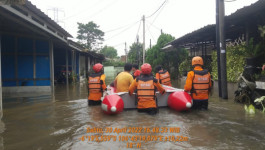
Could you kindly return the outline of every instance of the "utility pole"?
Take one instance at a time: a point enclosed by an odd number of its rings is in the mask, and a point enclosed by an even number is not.
[[[137,61],[138,67],[140,64],[140,53],[139,40],[139,35],[137,35]]]
[[[143,14],[143,65],[145,62],[145,17]]]
[[[226,59],[226,47],[225,38],[224,17],[225,12],[224,9],[224,0],[216,0],[216,40],[217,54],[219,54],[219,60],[217,59],[219,65],[218,66],[218,81],[219,93],[219,97],[223,97],[221,98],[226,99],[228,98],[227,83],[227,78]]]
[[[151,38],[150,40],[150,50],[151,48]]]
[[[125,60],[127,64],[127,60],[128,54],[126,46],[126,41],[125,44]]]
[[[222,84],[221,79],[221,73],[220,58],[220,49],[219,42],[220,44],[219,29],[219,0],[216,0],[216,43],[217,55],[217,59],[218,75],[218,85],[219,97],[222,97],[222,89],[221,82]]]

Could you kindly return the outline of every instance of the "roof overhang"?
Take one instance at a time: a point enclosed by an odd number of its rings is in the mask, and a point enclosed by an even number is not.
[[[6,5],[2,5],[4,6],[0,6],[0,7],[22,19],[30,23],[35,26],[51,35],[64,42],[67,43],[67,41],[66,37],[58,35],[61,34],[56,31],[51,31],[53,30],[48,28],[50,27],[48,25],[44,23],[45,24],[40,24],[38,21],[34,20],[31,14],[28,14],[26,15],[20,12],[14,8],[10,6]]]
[[[72,37],[72,36],[55,22],[52,20],[35,6],[28,1],[27,0],[25,5],[0,5],[0,34],[5,34],[16,35],[21,36],[22,35],[26,37],[32,37],[38,39],[50,40],[54,42],[55,46],[59,49],[72,49],[91,56],[98,59],[103,60],[105,59],[104,55],[94,52],[90,51],[85,51],[84,47],[78,43],[67,38]]]
[[[258,35],[259,37],[257,26],[258,25],[265,21],[265,15],[264,11],[265,7],[265,1],[263,0],[262,0],[257,1],[257,2],[245,7],[238,10],[234,13],[228,16],[225,16],[225,34],[226,40],[231,39],[229,40],[234,40],[240,37],[245,34],[246,34],[246,31],[252,29],[252,30],[248,32],[253,34],[253,36]],[[167,45],[171,45],[175,47],[194,47],[191,45],[201,45],[199,44],[215,45],[216,39],[216,26],[217,25],[213,24],[212,25],[208,25],[201,28],[185,35],[166,44],[164,48],[165,52],[166,51],[168,50]]]
[[[161,49],[167,52],[174,50],[174,46],[170,44],[167,45]]]

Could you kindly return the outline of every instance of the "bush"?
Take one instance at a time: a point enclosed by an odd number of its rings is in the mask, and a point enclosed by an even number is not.
[[[183,61],[179,66],[179,72],[181,75],[185,72],[187,72],[191,70],[192,68],[191,64],[191,60],[189,59],[187,59]]]
[[[125,63],[120,61],[104,61],[103,64],[105,66],[109,66],[120,67],[124,67]]]
[[[230,82],[236,82],[241,73],[243,72],[245,64],[245,56],[246,48],[245,43],[242,43],[242,44],[235,46],[233,46],[227,47],[226,51],[227,67],[227,81]],[[212,74],[214,80],[218,80],[218,76],[217,57],[217,53],[218,52],[214,51],[212,53]]]

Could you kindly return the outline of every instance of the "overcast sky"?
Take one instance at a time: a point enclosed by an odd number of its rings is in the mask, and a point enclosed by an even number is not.
[[[176,38],[178,38],[184,35],[209,24],[215,24],[215,11],[216,7],[215,0],[70,0],[29,0],[45,13],[49,15],[54,20],[54,8],[58,9],[58,16],[59,24],[74,37],[76,38],[77,34],[77,22],[86,23],[92,21],[96,23],[105,34],[104,39],[104,45],[113,46],[118,50],[118,55],[124,55],[125,43],[126,41],[128,50],[131,44],[136,41],[136,36],[138,32],[140,42],[143,42],[143,24],[141,20],[143,15],[147,16],[145,26],[146,30],[146,48],[149,48],[151,38],[152,45],[154,45],[162,30],[165,33],[170,34]],[[228,15],[243,7],[256,2],[258,0],[225,0],[234,2],[225,2],[225,14]]]

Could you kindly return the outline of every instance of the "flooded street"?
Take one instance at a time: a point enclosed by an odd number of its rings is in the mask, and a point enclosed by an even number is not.
[[[229,88],[230,100],[220,100],[217,95],[217,88],[210,99],[208,111],[200,111],[176,112],[167,108],[160,108],[158,115],[152,116],[138,112],[135,110],[125,111],[118,115],[111,116],[105,115],[102,111],[100,106],[88,107],[87,100],[87,88],[85,84],[81,85],[77,84],[68,86],[62,85],[56,85],[54,95],[41,93],[22,95],[4,96],[3,100],[3,118],[0,124],[0,149],[13,150],[22,150],[35,149],[39,150],[54,149],[72,149],[76,150],[83,149],[105,149],[151,149],[155,150],[166,149],[255,149],[264,149],[265,145],[265,116],[260,111],[256,111],[255,115],[246,115],[243,105],[234,103],[232,98],[233,96],[233,83]],[[96,140],[92,141],[92,135],[94,139],[98,135],[112,138],[108,141],[96,142]],[[103,133],[87,133],[87,128],[94,128],[94,127],[103,129]],[[143,128],[142,133],[129,133],[130,127],[134,127]],[[124,128],[127,127],[126,133],[113,133],[115,128]],[[140,137],[147,137],[150,135],[158,138],[157,140],[144,140]],[[170,133],[170,128],[180,128],[179,133]],[[140,134],[137,141],[132,141],[131,138]],[[181,87],[183,83],[175,82],[174,86]],[[106,133],[106,128],[113,129],[112,133]],[[152,132],[154,128],[159,128],[160,133]],[[106,83],[110,83],[114,77],[109,77]],[[176,140],[177,136],[185,140],[181,142]],[[170,140],[165,137],[175,137],[175,141]],[[128,148],[128,143],[133,143],[132,148]],[[167,129],[167,132],[162,133],[161,131]],[[151,129],[150,133],[148,131],[143,129]],[[163,135],[163,141],[159,139]],[[128,137],[128,139],[122,139],[122,137]],[[116,136],[116,141],[113,140]]]
[[[188,0],[125,0],[79,0],[75,1],[37,0],[0,0],[0,150],[180,150],[185,149],[206,150],[218,149],[239,150],[243,149],[252,150],[265,150],[265,84],[265,0],[206,0],[202,1]],[[176,80],[180,75],[188,76],[187,85],[184,91],[185,77]],[[101,95],[107,95],[103,104],[98,106]],[[258,103],[253,105],[246,106],[235,102]],[[191,102],[191,98],[185,91],[191,91],[192,97],[198,101]],[[208,110],[187,110],[191,108],[208,108]],[[114,85],[114,79],[119,75],[115,83],[116,88],[104,86]],[[130,93],[119,91],[128,91],[128,81],[131,85]],[[222,81],[218,88],[218,81],[211,82],[211,79]],[[128,72],[134,77],[139,76],[134,82]],[[235,82],[240,79],[239,84],[226,82]],[[212,92],[207,100],[211,86]],[[156,105],[164,108],[154,109]],[[218,90],[224,99],[219,97]],[[152,74],[158,78],[153,80]],[[158,84],[159,80],[164,86]],[[167,105],[175,109],[170,109]],[[255,108],[264,108],[260,110]]]

